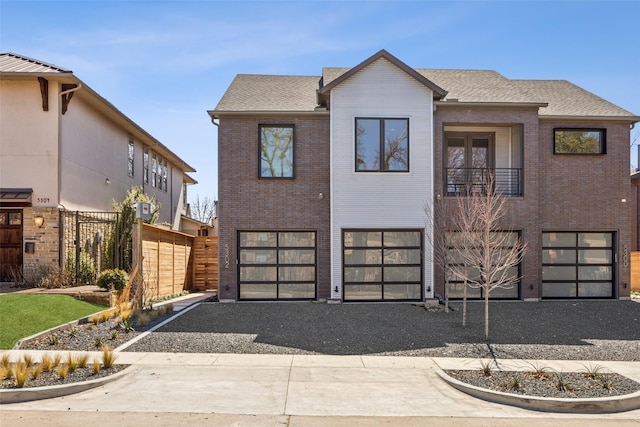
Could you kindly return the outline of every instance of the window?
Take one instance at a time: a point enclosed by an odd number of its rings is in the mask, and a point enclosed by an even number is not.
[[[355,170],[359,172],[409,172],[409,119],[367,118],[356,118],[355,125],[356,154],[355,165]]]
[[[422,233],[418,230],[348,230],[343,232],[343,275],[344,301],[385,300],[420,300],[422,295],[423,274],[422,251]]]
[[[167,192],[168,171],[168,169],[166,157],[163,161],[162,172],[162,191]]]
[[[151,184],[154,189],[157,185],[157,160],[156,153],[152,153],[151,174],[152,174],[151,179]]]
[[[240,299],[258,300],[263,299],[314,299],[316,294],[316,233],[312,231],[246,231],[238,233],[239,259],[238,265],[239,271],[239,295]]]
[[[134,175],[134,141],[132,137],[129,137],[128,146],[128,176],[133,177]]]
[[[606,154],[606,133],[605,129],[584,129],[556,128],[554,131],[554,154]]]
[[[149,154],[147,149],[145,149],[143,153],[143,179],[145,184],[149,184]]]
[[[544,232],[542,236],[542,298],[605,298],[614,297],[613,287],[614,283],[614,233],[608,232]]]
[[[294,174],[293,165],[293,152],[294,130],[293,126],[260,125],[260,178],[293,178]]]

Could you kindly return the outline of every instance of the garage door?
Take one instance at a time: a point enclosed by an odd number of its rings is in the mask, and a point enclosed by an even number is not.
[[[239,300],[300,300],[316,298],[316,231],[242,231],[238,233],[239,263],[238,269],[239,285]]]

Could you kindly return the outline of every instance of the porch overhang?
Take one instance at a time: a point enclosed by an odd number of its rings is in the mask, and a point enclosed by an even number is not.
[[[0,188],[0,207],[28,207],[32,205],[31,196],[32,198],[33,189],[29,188]]]

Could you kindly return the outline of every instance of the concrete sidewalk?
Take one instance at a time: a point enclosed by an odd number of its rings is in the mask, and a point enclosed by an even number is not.
[[[133,372],[117,380],[97,388],[69,396],[29,402],[1,405],[1,426],[41,424],[44,419],[56,425],[82,425],[71,422],[74,417],[87,425],[86,413],[99,424],[127,414],[118,424],[131,425],[140,423],[132,421],[146,419],[146,423],[156,425],[183,424],[250,425],[422,425],[428,417],[442,425],[487,425],[512,425],[531,420],[537,425],[640,425],[640,409],[614,414],[561,414],[537,412],[488,402],[471,397],[452,388],[437,376],[436,369],[473,369],[479,367],[479,360],[408,357],[211,354],[140,353],[119,352],[116,363],[135,365]],[[594,363],[640,382],[640,362],[602,362],[544,361],[545,366],[566,372],[584,369],[584,364]],[[505,360],[500,362],[504,369],[531,369],[524,361]],[[23,351],[12,350],[11,357],[16,359]],[[29,351],[38,360],[41,352]],[[167,424],[156,424],[157,419],[165,419]]]

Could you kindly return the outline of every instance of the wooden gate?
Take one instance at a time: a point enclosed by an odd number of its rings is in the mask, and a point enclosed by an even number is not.
[[[200,237],[194,237],[193,251],[194,255],[193,260],[194,266],[193,270],[194,274],[193,281],[193,286],[195,290],[218,290],[218,236],[202,236]]]

